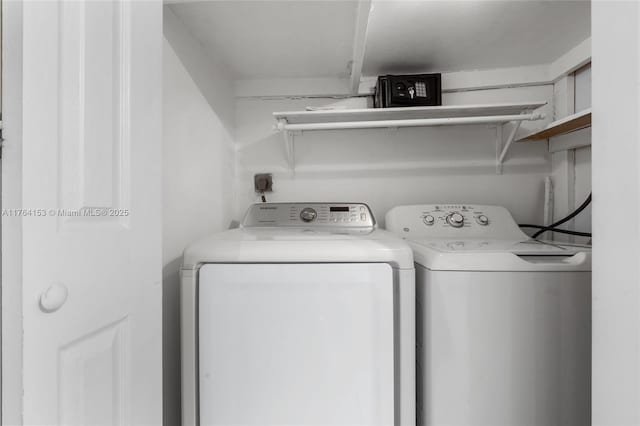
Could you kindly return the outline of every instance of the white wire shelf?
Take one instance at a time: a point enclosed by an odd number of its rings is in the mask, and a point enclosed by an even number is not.
[[[274,112],[273,115],[276,121],[274,128],[283,132],[288,163],[291,170],[295,170],[294,133],[308,131],[388,128],[444,126],[490,124],[499,125],[496,144],[497,154],[497,173],[501,172],[502,164],[522,121],[531,121],[545,119],[544,114],[534,112],[537,108],[544,106],[547,102],[528,102],[524,103],[512,103],[423,107],[365,109],[345,109],[306,111]],[[503,142],[502,131],[507,122],[515,125],[507,140]]]

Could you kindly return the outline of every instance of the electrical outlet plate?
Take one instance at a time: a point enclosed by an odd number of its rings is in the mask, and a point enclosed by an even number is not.
[[[265,173],[261,174],[254,174],[254,189],[256,193],[272,192],[273,188],[273,179],[271,173]]]

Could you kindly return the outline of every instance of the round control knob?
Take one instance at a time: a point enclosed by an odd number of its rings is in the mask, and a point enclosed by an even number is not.
[[[459,213],[452,213],[447,216],[446,220],[449,225],[453,227],[458,228],[462,227],[464,224],[464,217]]]
[[[489,224],[489,220],[487,216],[483,215],[479,215],[476,219],[477,223],[483,226],[487,226]]]
[[[300,218],[305,222],[311,222],[316,219],[317,215],[317,212],[312,208],[305,208],[301,211],[300,216]]]
[[[430,226],[434,224],[435,222],[435,218],[431,215],[426,215],[425,217],[424,215],[423,221],[425,224]]]

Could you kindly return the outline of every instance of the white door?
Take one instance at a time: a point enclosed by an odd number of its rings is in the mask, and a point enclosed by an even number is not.
[[[212,264],[201,267],[199,278],[199,388],[200,424],[204,426],[223,425],[323,425],[389,425],[394,425],[394,328],[393,271],[388,264],[344,264]]]
[[[24,425],[160,425],[162,421],[161,398],[161,228],[160,224],[161,188],[161,93],[162,3],[143,1],[29,1],[22,3],[22,34],[11,33],[9,42],[22,44],[21,140],[7,138],[4,163],[21,162],[21,187],[21,206],[3,204],[3,208],[23,207],[21,224],[21,247],[3,247],[3,256],[6,251],[21,251],[22,297],[22,416]],[[8,128],[19,124],[6,118]],[[21,283],[3,282],[8,288]]]

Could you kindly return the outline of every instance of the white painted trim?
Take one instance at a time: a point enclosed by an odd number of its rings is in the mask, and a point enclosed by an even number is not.
[[[543,225],[547,226],[553,223],[553,217],[554,195],[553,183],[551,177],[552,176],[545,176],[545,188],[544,195],[545,193],[544,208],[544,214]]]
[[[548,75],[550,80],[554,82],[563,77],[575,71],[581,67],[591,62],[591,37],[582,42],[572,49],[553,62],[548,67]]]
[[[367,34],[367,30],[371,8],[371,0],[359,0],[358,5],[355,28],[351,66],[350,85],[350,91],[353,95],[358,93],[364,60]]]
[[[566,150],[568,163],[567,168],[567,178],[568,184],[567,189],[568,193],[567,200],[567,214],[568,214],[574,211],[576,207],[576,165],[575,158],[576,150]],[[575,230],[575,219],[572,219],[565,224],[568,230]],[[569,242],[575,242],[575,236],[569,235]]]
[[[452,92],[477,90],[519,86],[531,86],[551,84],[548,78],[547,69],[547,65],[537,65],[521,67],[496,69],[490,70],[479,70],[442,73],[442,89],[443,93]],[[367,76],[362,78],[359,90],[359,94],[372,94],[375,86],[377,77]]]
[[[479,70],[443,73],[442,78],[443,92],[451,92],[520,86],[533,86],[550,84],[547,77],[547,67],[543,65],[530,66],[489,70]]]
[[[2,353],[2,425],[22,425],[23,409],[22,397],[23,393],[22,332],[22,217],[2,217],[2,225]],[[23,10],[26,2],[3,1],[2,6],[2,80],[4,89],[2,94],[3,134],[5,141],[2,154],[2,208],[22,208],[22,92]]]
[[[560,219],[575,210],[575,150],[563,150],[552,154],[552,173],[554,198],[553,213],[553,221]],[[571,236],[554,233],[550,235],[551,239],[562,241],[574,241]],[[565,225],[566,229],[573,230],[573,219]]]
[[[555,82],[554,87],[554,111],[553,120],[556,121],[572,115],[575,111],[575,79],[573,73],[562,77]]]
[[[591,145],[591,128],[586,128],[580,130],[554,137],[549,139],[549,152],[553,153],[562,151],[575,149]]]
[[[235,81],[235,92],[236,98],[267,98],[290,97],[350,97],[354,95],[349,91],[350,80],[343,78],[296,78],[284,79],[248,79]],[[549,85],[554,83],[548,78],[548,69],[546,65],[536,65],[536,66],[456,72],[442,74],[442,93],[465,91],[528,86]],[[373,94],[377,78],[376,76],[361,76],[357,96],[369,96]]]

